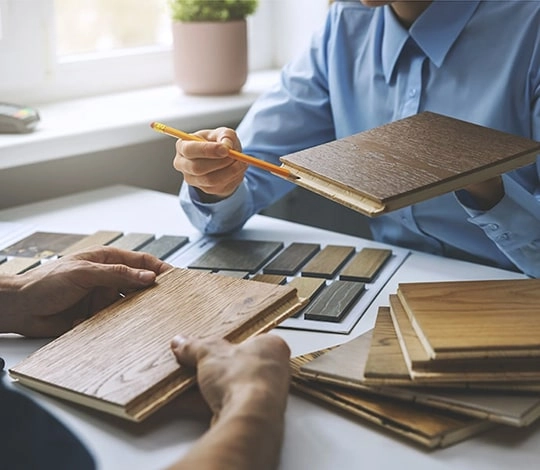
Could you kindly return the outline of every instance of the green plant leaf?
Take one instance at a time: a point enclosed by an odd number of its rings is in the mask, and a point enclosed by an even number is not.
[[[174,21],[190,22],[203,21],[230,21],[243,19],[247,16],[255,12],[258,6],[258,0],[168,0],[171,16]]]

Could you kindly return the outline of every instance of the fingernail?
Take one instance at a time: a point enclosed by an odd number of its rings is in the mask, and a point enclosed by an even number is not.
[[[146,283],[153,281],[155,278],[155,273],[151,271],[140,271],[138,275],[140,281]]]
[[[185,337],[181,335],[177,335],[172,339],[171,344],[172,348],[175,349],[177,348],[186,342],[186,337]]]

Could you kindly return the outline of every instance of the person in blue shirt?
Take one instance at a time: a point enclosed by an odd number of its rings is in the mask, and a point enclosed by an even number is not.
[[[269,173],[227,158],[226,146],[277,164],[281,156],[347,136],[425,111],[434,112],[540,141],[540,2],[516,1],[383,1],[335,1],[330,7],[325,24],[305,52],[283,68],[279,82],[255,102],[236,130],[221,128],[196,132],[211,143],[177,141],[174,167],[185,176],[180,195],[181,205],[195,227],[204,233],[217,234],[239,230],[251,216],[284,196],[296,185]],[[467,260],[540,277],[540,169],[538,159],[535,163],[481,183],[369,220],[374,240],[448,257]]]

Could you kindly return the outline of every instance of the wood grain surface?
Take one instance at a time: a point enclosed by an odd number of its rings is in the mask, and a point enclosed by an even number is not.
[[[338,346],[310,354],[309,359],[302,363],[298,372],[300,377],[311,382],[327,383],[352,390],[391,397],[396,399],[421,403],[425,405],[449,410],[498,423],[519,427],[526,426],[540,418],[540,391],[534,391],[500,390],[492,389],[482,390],[481,388],[469,390],[454,388],[367,385],[364,377],[365,363],[371,346],[372,330],[362,335]],[[399,369],[399,358],[395,358],[397,365],[391,365]]]
[[[57,256],[64,256],[78,252],[86,250],[95,246],[106,245],[111,242],[121,237],[123,233],[119,231],[113,231],[101,230],[89,235],[84,237],[75,243],[70,245],[61,251]]]
[[[410,380],[410,374],[404,359],[402,353],[394,328],[388,307],[380,307],[378,313],[366,362],[364,374],[366,378],[378,378],[390,381],[394,379],[402,380],[406,382]]]
[[[516,373],[540,371],[540,360],[537,356],[517,357],[500,357],[464,358],[432,359],[422,345],[397,295],[389,295],[390,311],[394,328],[397,335],[403,356],[412,377],[419,377],[422,373],[437,372],[469,373],[474,372],[479,374],[488,373],[494,373],[501,374],[501,380],[510,380]]]
[[[538,369],[540,373],[540,325],[539,319],[540,291],[540,279],[513,279],[511,280],[463,281],[424,283],[405,283],[398,286],[397,294],[415,331],[431,359],[524,356],[538,356]]]
[[[194,383],[194,371],[178,365],[170,349],[170,340],[179,333],[201,337],[218,336],[237,342],[272,328],[302,306],[291,287],[260,283],[185,269],[175,268],[159,276],[154,286],[127,296],[38,350],[10,370],[10,374],[24,385],[136,421],[143,419]]]
[[[302,269],[301,276],[320,277],[327,279],[332,279],[355,252],[355,247],[342,245],[327,245],[312,258]]]
[[[292,379],[292,388],[304,395],[314,398],[320,403],[324,403],[342,411],[348,415],[358,417],[409,440],[430,448],[446,447],[452,445],[495,426],[492,422],[482,419],[417,404],[409,403],[382,396],[362,392],[328,384],[306,380],[298,372],[300,367],[315,356],[307,355],[291,359]]]
[[[529,139],[430,112],[424,112],[364,132],[281,157],[282,165],[299,178],[295,183],[330,199],[371,216],[416,203],[435,196],[459,189],[469,184],[482,181],[511,170],[534,162],[540,150],[540,143]]]
[[[343,280],[370,282],[372,282],[387,260],[391,257],[392,253],[391,249],[363,248],[350,260],[340,273],[339,278]]]
[[[326,285],[326,280],[318,278],[302,277],[295,277],[289,282],[289,286],[296,288],[298,293],[298,297],[305,298],[311,300],[317,296],[322,290]]]

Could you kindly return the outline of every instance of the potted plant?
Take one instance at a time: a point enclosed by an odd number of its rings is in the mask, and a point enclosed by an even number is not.
[[[172,19],[174,66],[175,80],[179,87],[187,94],[209,95],[238,93],[246,82],[248,70],[247,41],[247,28],[246,17],[254,12],[258,6],[258,0],[168,0]]]

